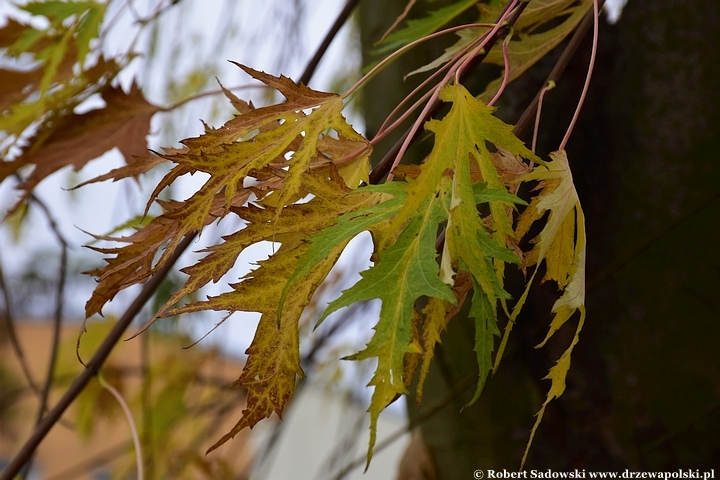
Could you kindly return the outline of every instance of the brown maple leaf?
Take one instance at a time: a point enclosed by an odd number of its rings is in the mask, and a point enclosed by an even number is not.
[[[149,132],[151,116],[161,109],[147,102],[137,85],[133,84],[128,94],[118,87],[109,87],[101,94],[107,107],[82,114],[72,114],[61,117],[57,126],[48,135],[41,131],[31,140],[31,144],[22,155],[9,164],[7,170],[15,171],[24,165],[35,165],[35,170],[17,187],[25,192],[21,201],[46,177],[66,166],[72,165],[75,170],[79,170],[89,162],[115,147],[119,149],[128,164],[135,162],[134,156],[144,156],[147,152],[146,136]]]

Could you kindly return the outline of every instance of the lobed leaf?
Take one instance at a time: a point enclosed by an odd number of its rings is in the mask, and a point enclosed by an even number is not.
[[[260,240],[274,240],[276,235],[283,234],[281,215],[284,209],[309,193],[304,184],[314,181],[313,194],[330,195],[318,187],[318,182],[307,176],[309,170],[327,170],[340,152],[345,155],[343,166],[350,181],[367,176],[367,159],[370,150],[366,141],[347,124],[341,115],[342,99],[338,95],[314,91],[285,77],[274,77],[240,65],[248,74],[279,90],[289,101],[282,104],[259,108],[234,102],[243,112],[218,129],[207,127],[204,136],[183,140],[185,148],[157,154],[162,158],[177,164],[160,183],[151,196],[151,200],[183,174],[199,171],[209,174],[209,179],[185,202],[176,202],[148,226],[148,234],[121,240],[128,246],[103,251],[117,256],[105,267],[92,272],[100,277],[99,285],[85,309],[88,316],[98,312],[121,288],[145,280],[164,264],[185,235],[201,231],[204,227],[242,205],[253,192],[273,216],[255,235],[247,235],[252,229],[231,239],[225,247],[210,247],[208,260],[192,268],[189,283],[172,297],[173,302],[211,280],[216,281],[231,267],[242,248]],[[331,208],[320,215],[306,218],[318,228],[331,217],[336,218],[338,211]],[[253,179],[264,176],[265,180],[252,187],[242,187],[246,179]],[[103,178],[119,178],[135,170],[126,170],[109,174]],[[154,253],[164,244],[164,249],[157,262],[153,263]],[[345,194],[342,187],[336,182],[330,187]],[[339,138],[329,137],[328,129],[334,131]],[[325,173],[325,178],[336,174]],[[166,312],[162,308],[158,317]]]
[[[151,117],[160,109],[146,101],[137,85],[133,84],[128,94],[119,87],[110,87],[101,92],[106,107],[78,115],[73,113],[59,119],[49,132],[41,131],[31,142],[32,146],[12,163],[14,170],[27,165],[35,165],[34,171],[17,187],[25,192],[21,201],[46,177],[70,164],[77,172],[89,162],[113,148],[119,148],[129,166],[136,162],[135,157],[145,156],[147,149],[145,137],[149,134]]]
[[[532,241],[535,245],[525,259],[525,266],[536,266],[524,293],[513,311],[512,319],[516,318],[541,263],[545,262],[546,272],[542,281],[553,280],[564,293],[551,308],[554,316],[546,337],[536,348],[542,347],[557,330],[579,311],[580,317],[573,340],[546,378],[553,382],[535,422],[523,459],[524,463],[535,433],[548,403],[562,394],[565,388],[565,379],[569,369],[572,350],[579,340],[579,334],[584,324],[585,314],[585,266],[586,244],[584,215],[573,182],[568,160],[565,151],[550,153],[551,161],[537,167],[531,172],[522,177],[522,181],[538,181],[539,194],[533,198],[529,206],[519,217],[516,233],[519,238],[524,237],[533,223],[543,218],[545,213],[549,213],[543,229]],[[506,329],[497,358],[501,356],[513,322],[511,321]]]
[[[378,365],[375,373],[369,384],[375,388],[369,409],[371,420],[368,465],[372,457],[372,451],[376,438],[377,423],[380,412],[399,395],[405,392],[404,361],[406,353],[411,352],[413,306],[416,300],[423,296],[439,298],[454,303],[455,299],[449,287],[440,280],[435,247],[438,224],[442,221],[447,199],[439,194],[429,196],[416,214],[412,217],[393,245],[378,253],[378,260],[374,266],[361,273],[362,279],[329,305],[320,321],[336,310],[354,303],[379,298],[382,302],[380,319],[375,328],[375,333],[365,349],[346,359],[357,360],[377,357]]]
[[[455,18],[476,4],[477,0],[462,0],[429,13],[425,18],[408,20],[406,27],[391,34],[372,52],[378,55],[388,53],[398,49],[412,42],[435,32],[450,22]]]

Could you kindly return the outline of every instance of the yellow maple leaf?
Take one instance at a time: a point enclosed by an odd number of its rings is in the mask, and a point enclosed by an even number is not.
[[[103,253],[114,255],[105,267],[89,272],[99,277],[99,284],[86,307],[86,316],[101,312],[103,305],[121,289],[145,280],[165,264],[184,236],[201,231],[205,226],[245,203],[251,193],[268,198],[264,205],[272,208],[274,215],[270,222],[276,226],[284,209],[306,195],[302,189],[304,174],[310,170],[322,170],[329,176],[328,165],[341,160],[342,175],[351,187],[357,187],[360,180],[367,176],[369,143],[342,118],[343,99],[339,95],[315,91],[303,85],[297,85],[287,77],[275,77],[238,64],[246,73],[281,92],[288,99],[284,103],[255,109],[228,97],[243,112],[218,129],[208,127],[202,136],[183,140],[184,148],[165,152],[157,155],[177,165],[161,180],[150,197],[151,201],[164,189],[182,175],[199,171],[209,174],[207,181],[189,198],[183,202],[165,203],[166,211],[138,233],[118,241],[129,244],[120,248],[100,249]],[[244,187],[246,179],[259,180],[263,175],[267,181],[263,192],[259,185]],[[130,172],[126,169],[101,178],[121,178]],[[155,254],[167,242],[158,260],[154,262]],[[223,198],[222,209],[218,210],[218,198]],[[273,239],[277,230],[264,239]],[[208,277],[217,281],[217,275]]]
[[[566,375],[570,367],[571,353],[578,341],[585,319],[585,269],[586,241],[584,216],[573,181],[566,152],[550,152],[551,161],[539,166],[523,177],[521,181],[539,181],[538,187],[540,194],[533,198],[529,206],[519,217],[516,232],[518,238],[524,237],[533,223],[539,220],[549,211],[547,220],[539,235],[533,241],[536,245],[525,258],[525,266],[537,265],[521,298],[515,308],[511,320],[507,326],[496,361],[496,368],[509,333],[541,263],[545,261],[546,271],[543,281],[554,280],[564,293],[551,308],[554,316],[545,339],[536,348],[542,347],[556,331],[576,313],[580,311],[580,317],[573,340],[546,378],[552,381],[551,386],[534,424],[522,462],[524,463],[535,433],[542,419],[546,406],[564,392]]]

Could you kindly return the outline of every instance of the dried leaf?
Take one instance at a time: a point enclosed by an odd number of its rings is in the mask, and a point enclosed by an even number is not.
[[[39,132],[22,155],[12,162],[13,169],[28,165],[36,166],[32,172],[18,188],[24,190],[23,200],[46,177],[66,166],[71,165],[77,171],[89,162],[113,148],[118,148],[129,165],[135,161],[134,156],[143,156],[148,152],[145,138],[149,133],[151,116],[160,109],[146,101],[137,85],[133,84],[129,93],[125,93],[121,88],[109,88],[103,92],[103,98],[107,104],[105,108],[94,110],[84,114],[70,114],[59,119],[58,125],[52,127],[52,131],[47,136],[44,131]]]

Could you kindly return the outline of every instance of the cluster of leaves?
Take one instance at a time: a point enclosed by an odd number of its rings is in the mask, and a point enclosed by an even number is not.
[[[48,30],[41,32],[12,23],[0,31],[0,47],[36,54],[38,70],[0,75],[24,75],[17,85],[37,85],[33,93],[20,86],[4,109],[0,129],[9,137],[26,135],[26,145],[18,157],[0,164],[2,179],[28,165],[36,166],[19,185],[26,193],[49,174],[69,164],[78,168],[113,146],[119,146],[129,164],[91,181],[134,177],[166,161],[174,165],[156,187],[147,204],[158,201],[164,212],[126,238],[97,237],[120,243],[117,247],[92,247],[106,255],[106,265],[91,272],[99,282],[86,307],[86,316],[96,315],[121,290],[149,279],[169,261],[183,237],[199,234],[207,226],[231,214],[243,220],[244,227],[203,251],[207,255],[182,270],[189,277],[146,325],[162,317],[205,310],[260,312],[262,318],[248,352],[248,361],[237,383],[248,389],[247,408],[234,428],[209,450],[274,413],[281,415],[303,371],[300,365],[298,323],[304,310],[350,240],[365,230],[373,236],[373,264],[354,285],[328,306],[319,322],[338,309],[375,298],[382,301],[380,317],[368,346],[348,359],[377,359],[377,366],[372,381],[370,461],[379,413],[406,390],[419,370],[418,397],[442,331],[465,302],[471,302],[479,376],[474,401],[479,397],[489,373],[498,366],[504,345],[536,275],[544,263],[543,281],[554,281],[562,294],[555,304],[548,338],[579,310],[578,334],[584,320],[584,220],[565,155],[561,150],[544,162],[522,143],[483,100],[498,91],[500,79],[478,98],[448,76],[436,86],[436,95],[451,108],[443,118],[423,125],[436,138],[432,151],[422,164],[394,168],[395,181],[368,186],[370,143],[341,116],[346,96],[319,92],[281,76],[277,77],[239,65],[250,76],[283,94],[285,103],[256,108],[222,89],[239,114],[219,128],[208,127],[202,136],[182,140],[184,147],[146,156],[144,140],[151,115],[160,109],[145,101],[136,86],[128,94],[109,84],[119,66],[99,58],[95,66],[74,76],[70,67],[85,65],[89,40],[103,8],[93,3],[46,2],[25,8],[54,20]],[[593,2],[568,0],[533,0],[517,20],[515,36],[504,45],[511,60],[506,64],[501,45],[490,50],[487,61],[505,66],[512,81],[570,33]],[[281,247],[223,294],[175,307],[187,295],[226,276],[244,249],[263,241],[278,242]],[[384,48],[390,51],[431,34],[474,5],[475,1],[459,1],[387,37]],[[462,30],[460,41],[423,71],[450,64],[461,65],[491,28],[476,26]],[[182,176],[199,172],[208,174],[205,183],[186,200],[160,201],[157,196]],[[544,406],[562,393],[576,337],[547,377],[553,381]],[[533,269],[524,291],[514,303],[504,284],[505,270],[509,267]],[[81,116],[71,110],[91,93],[101,93],[108,106]],[[481,9],[481,21],[498,14],[504,2],[492,1]],[[530,204],[515,195],[525,181],[536,188]],[[493,357],[503,315],[507,323],[498,353]],[[536,221],[543,225],[536,238],[525,239]],[[26,133],[35,124],[36,134]]]

